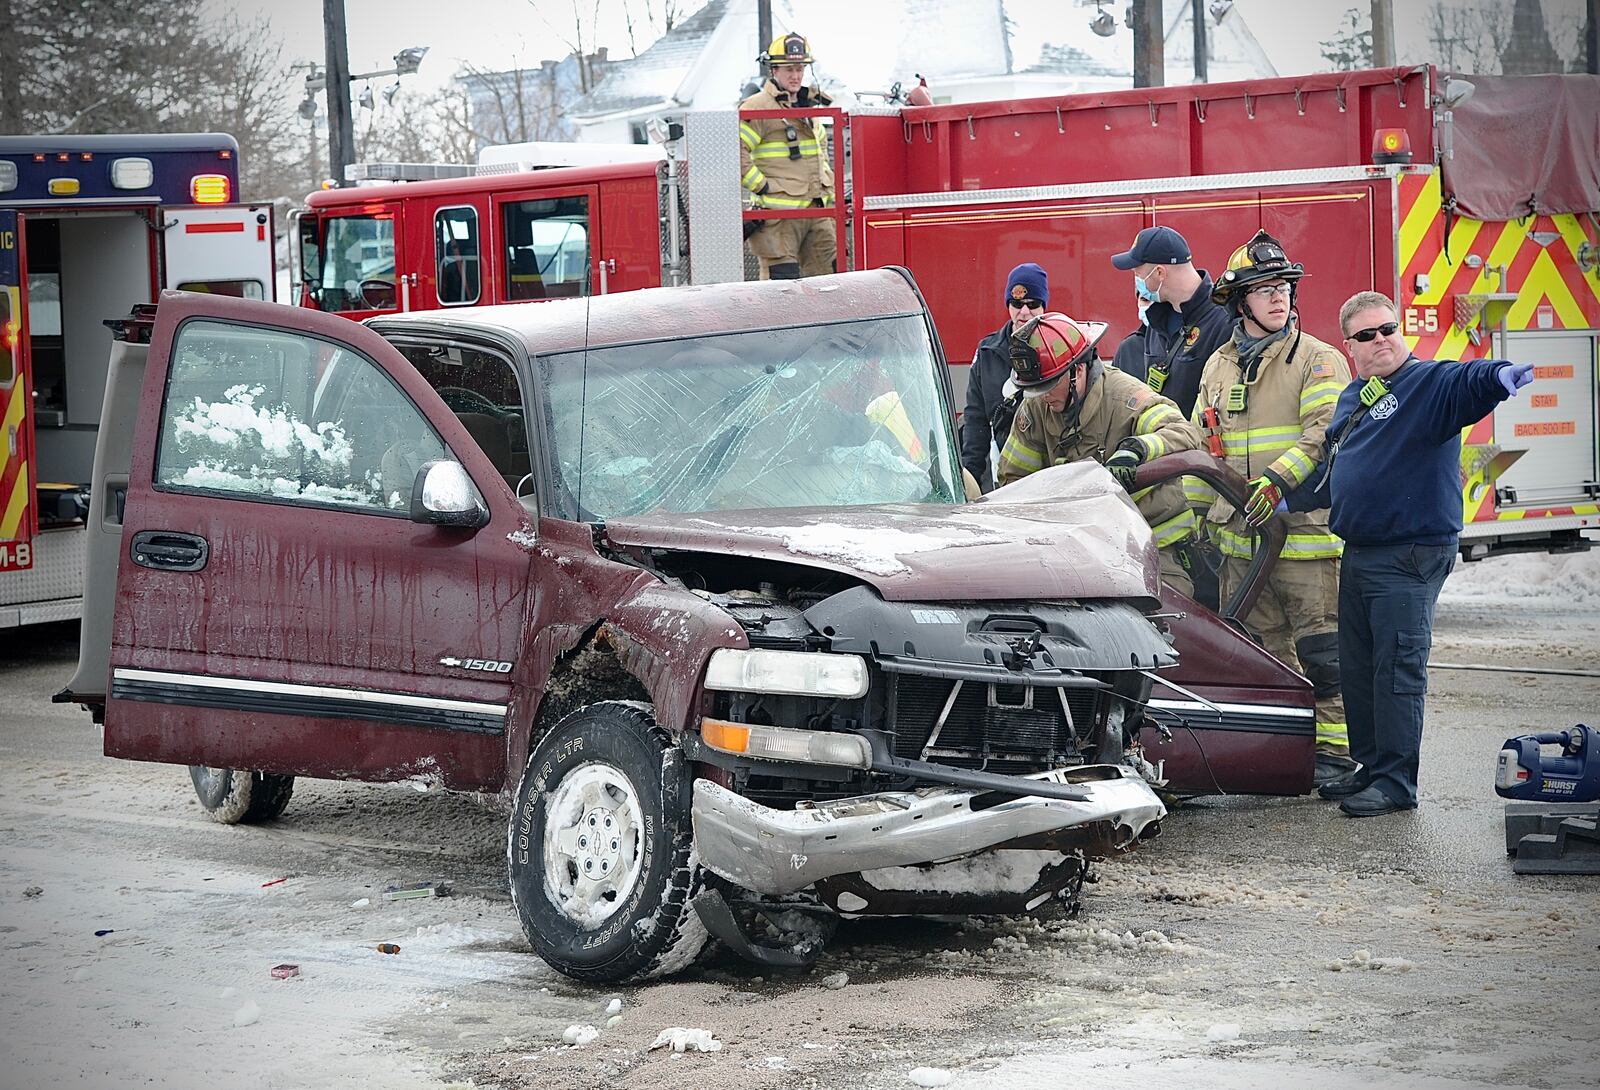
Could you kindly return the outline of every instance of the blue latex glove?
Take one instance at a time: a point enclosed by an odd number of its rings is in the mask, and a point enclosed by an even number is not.
[[[1284,514],[1288,512],[1287,498],[1283,499],[1280,499],[1274,509],[1274,513],[1279,514]]]
[[[1525,363],[1510,363],[1496,371],[1496,377],[1506,390],[1509,396],[1516,396],[1519,390],[1533,381],[1533,373],[1534,365]]]

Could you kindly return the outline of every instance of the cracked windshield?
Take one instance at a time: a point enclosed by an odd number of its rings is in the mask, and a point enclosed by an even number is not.
[[[903,502],[949,504],[963,498],[958,460],[939,390],[931,343],[920,316],[730,335],[687,345],[665,341],[547,357],[541,361],[559,505],[564,516],[588,520],[663,511],[682,512]]]

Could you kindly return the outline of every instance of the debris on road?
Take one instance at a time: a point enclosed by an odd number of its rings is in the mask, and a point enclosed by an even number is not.
[[[724,1044],[715,1038],[712,1032],[701,1028],[679,1027],[667,1027],[660,1032],[647,1051],[652,1051],[658,1048],[670,1046],[673,1052],[680,1053],[688,1051],[711,1052],[721,1050]]]
[[[350,908],[362,908],[370,906],[370,898],[363,897],[351,903]]]
[[[931,1067],[918,1067],[911,1070],[908,1074],[910,1081],[921,1087],[942,1087],[952,1082],[952,1074],[947,1070]]]
[[[300,975],[300,970],[298,965],[289,963],[284,963],[271,967],[270,976],[275,979],[286,980]]]
[[[450,896],[451,891],[450,883],[442,881],[432,881],[390,886],[383,892],[383,899],[387,901]]]
[[[616,1015],[620,1013],[623,1006],[622,1001],[619,997],[611,999],[604,1012],[609,1015]]]
[[[31,899],[39,897],[43,891],[42,887],[38,886],[30,886],[23,890],[23,897]]]
[[[849,975],[845,972],[838,972],[825,977],[819,982],[826,988],[832,990],[839,990],[845,988],[849,982]]]
[[[288,876],[285,876],[262,883],[261,888],[267,888],[289,881]]]
[[[95,937],[103,937],[115,933],[115,929],[99,929],[94,932]]]
[[[379,943],[374,947],[377,951],[383,954],[398,954],[401,949],[399,945],[391,943]]]
[[[1213,1042],[1227,1042],[1237,1040],[1241,1034],[1241,1026],[1236,1023],[1219,1023],[1209,1027],[1206,1033],[1206,1040]]]
[[[599,1035],[599,1030],[591,1025],[581,1025],[575,1024],[567,1026],[562,1035],[562,1041],[566,1044],[579,1047],[587,1045],[594,1041]]]

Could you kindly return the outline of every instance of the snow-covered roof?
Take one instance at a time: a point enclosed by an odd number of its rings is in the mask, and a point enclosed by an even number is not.
[[[909,86],[920,72],[936,94],[968,99],[997,76],[1021,76],[1030,93],[1049,94],[1132,85],[1132,34],[1121,24],[1122,2],[1107,0],[1107,10],[1118,18],[1117,34],[1102,39],[1088,28],[1093,9],[1041,7],[1033,0],[782,0],[772,0],[774,35],[796,30],[811,39],[817,79],[847,109],[863,94],[868,102],[898,81]],[[755,58],[766,43],[756,43],[756,0],[708,0],[706,5],[635,59],[614,61],[599,85],[566,108],[566,116],[580,125],[674,107],[723,109],[737,103],[738,82],[756,76]],[[1276,75],[1273,66],[1237,11],[1220,25],[1207,18],[1210,53],[1208,78],[1214,82]],[[1168,83],[1187,83],[1192,69],[1191,4],[1169,3],[1166,16],[1165,63]]]
[[[691,75],[728,12],[729,0],[708,0],[704,7],[657,41],[637,57],[614,62],[599,84],[567,107],[566,116],[577,120],[675,104],[677,93]]]

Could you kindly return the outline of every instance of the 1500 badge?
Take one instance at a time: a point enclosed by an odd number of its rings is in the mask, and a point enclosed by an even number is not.
[[[511,672],[514,663],[507,661],[501,661],[472,658],[460,658],[452,656],[440,657],[438,663],[442,666],[460,668],[471,671],[503,674]]]

